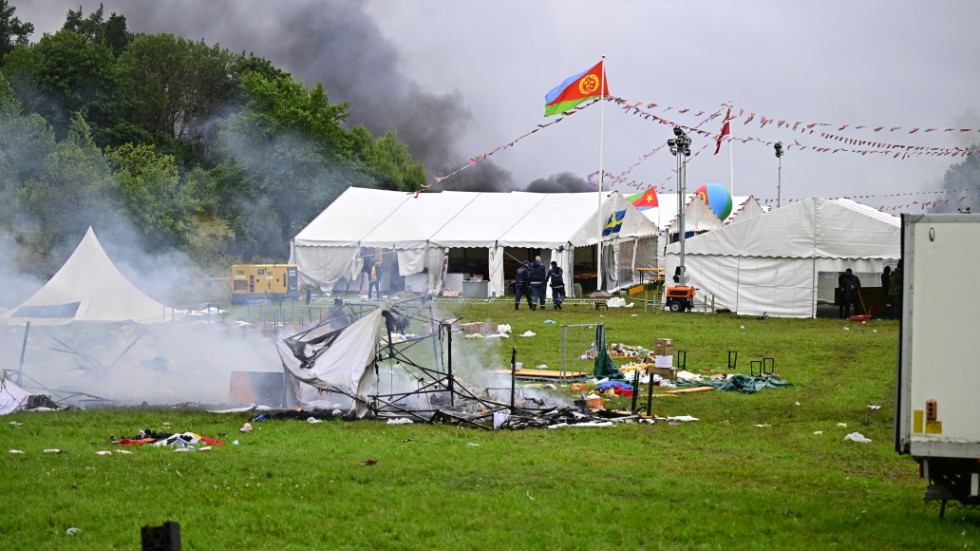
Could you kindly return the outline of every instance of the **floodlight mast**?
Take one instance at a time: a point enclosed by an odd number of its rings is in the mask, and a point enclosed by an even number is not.
[[[687,284],[685,261],[685,215],[684,211],[686,195],[686,162],[691,153],[690,145],[691,140],[681,127],[675,126],[673,130],[676,138],[668,140],[669,151],[676,157],[678,180],[678,211],[680,254],[677,276],[677,283],[683,287]]]
[[[783,155],[783,145],[779,142],[774,143],[775,155],[778,159],[777,176],[777,208],[781,207],[780,206],[781,198],[781,158]]]

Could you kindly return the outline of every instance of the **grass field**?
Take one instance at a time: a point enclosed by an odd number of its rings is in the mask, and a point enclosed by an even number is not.
[[[509,359],[512,346],[525,366],[558,365],[560,324],[605,322],[608,342],[651,346],[655,337],[673,338],[675,349],[687,350],[687,370],[718,370],[725,366],[729,349],[739,351],[739,372],[747,373],[749,359],[776,357],[776,371],[794,385],[748,395],[717,391],[653,399],[656,415],[693,415],[701,421],[681,424],[621,425],[611,428],[489,432],[443,425],[392,426],[376,421],[307,423],[302,421],[266,421],[245,435],[238,432],[248,415],[139,409],[12,414],[0,420],[0,494],[6,498],[0,517],[0,549],[138,549],[141,526],[180,522],[184,549],[824,549],[975,549],[980,541],[980,512],[954,508],[940,522],[937,503],[923,504],[924,480],[918,478],[916,462],[895,452],[892,443],[897,324],[881,320],[862,325],[833,320],[761,320],[728,315],[674,314],[623,309],[597,312],[582,306],[533,312],[502,304],[443,306],[443,314],[512,324],[515,335],[531,329],[537,336],[480,342],[482,357]],[[165,448],[133,448],[133,455],[98,456],[112,438],[142,430],[191,431],[229,441],[207,453],[175,453]],[[873,440],[867,445],[842,440],[845,434],[857,431]],[[62,454],[43,454],[44,448],[61,448]],[[476,344],[457,338],[458,348]]]

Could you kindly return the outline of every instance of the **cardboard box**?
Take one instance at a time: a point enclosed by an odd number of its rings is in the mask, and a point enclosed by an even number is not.
[[[650,365],[648,365],[646,370],[648,374],[653,375],[655,374],[660,376],[661,378],[671,380],[676,380],[677,376],[677,369],[672,367],[657,367]]]
[[[673,355],[655,355],[655,359],[654,366],[658,368],[673,368]]]
[[[655,340],[654,349],[654,354],[657,356],[673,356],[673,348],[672,339],[663,338],[659,338]]]
[[[495,322],[471,322],[473,323],[459,324],[459,329],[465,333],[472,334],[477,333],[485,335],[498,333],[498,324]]]

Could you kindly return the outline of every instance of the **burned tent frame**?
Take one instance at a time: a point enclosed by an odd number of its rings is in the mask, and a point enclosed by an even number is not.
[[[509,405],[491,399],[488,389],[482,397],[460,382],[453,373],[452,356],[452,327],[457,320],[437,320],[434,315],[431,296],[408,299],[394,303],[385,301],[380,305],[384,328],[375,345],[375,350],[368,369],[373,369],[374,389],[380,381],[382,366],[388,366],[392,372],[402,370],[416,380],[418,387],[410,391],[382,393],[376,391],[361,397],[347,389],[325,382],[319,384],[306,382],[316,388],[345,395],[358,404],[365,406],[370,414],[377,417],[406,417],[423,422],[445,422],[489,429],[494,428],[494,413],[506,413],[510,415],[539,414],[555,408],[533,408],[517,406],[513,356]],[[297,334],[279,340],[300,362],[301,368],[310,369],[315,363],[357,320],[347,327],[318,334],[320,330],[329,327],[329,321],[325,320]],[[399,340],[395,336],[399,329],[403,330],[414,322],[430,327],[427,335]],[[431,365],[412,357],[410,350],[428,342],[432,345]],[[356,318],[362,319],[370,313],[360,308],[358,303],[347,303]],[[408,402],[423,398],[427,407],[414,407]],[[440,407],[432,402],[434,397],[440,397],[448,407]]]

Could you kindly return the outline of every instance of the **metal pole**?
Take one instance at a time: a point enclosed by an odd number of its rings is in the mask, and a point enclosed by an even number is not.
[[[781,198],[781,156],[778,157],[777,182],[777,208],[781,207],[780,206]]]
[[[516,373],[516,347],[512,347],[511,372],[511,383],[510,406],[510,413],[513,414],[515,405],[515,395]]]
[[[636,410],[637,401],[639,388],[638,386],[639,382],[639,371],[638,369],[634,371],[633,393],[631,407],[631,412],[635,412]]]
[[[448,386],[450,397],[450,403],[451,407],[454,407],[454,381],[452,367],[452,347],[451,326],[448,324],[444,324],[447,334],[447,362],[448,382]]]
[[[29,335],[31,322],[27,320],[26,324],[25,333],[23,341],[18,370],[17,382],[18,386],[22,384],[22,376],[27,344]]]

